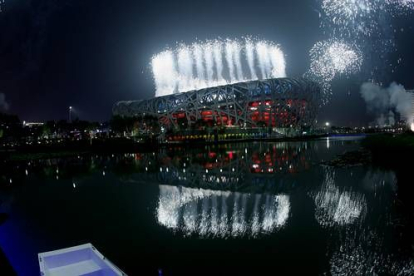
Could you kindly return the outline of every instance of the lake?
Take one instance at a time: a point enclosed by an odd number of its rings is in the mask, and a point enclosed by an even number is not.
[[[399,198],[398,179],[395,172],[368,166],[338,168],[323,166],[321,162],[333,159],[339,154],[360,149],[360,140],[355,138],[329,138],[320,140],[295,142],[239,143],[210,146],[164,148],[156,152],[99,155],[85,154],[80,156],[13,163],[5,162],[2,180],[7,187],[0,190],[0,211],[8,214],[9,218],[0,228],[0,245],[19,275],[39,275],[37,253],[68,247],[90,242],[104,255],[129,275],[282,275],[286,274],[329,275],[414,275],[412,227],[412,212]]]

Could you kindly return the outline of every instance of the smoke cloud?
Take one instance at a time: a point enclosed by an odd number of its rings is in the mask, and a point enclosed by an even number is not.
[[[7,111],[9,107],[9,105],[6,101],[5,98],[5,94],[1,93],[0,94],[0,111]]]
[[[412,101],[414,96],[407,92],[403,86],[394,82],[390,84],[390,86],[386,88],[382,87],[377,84],[369,82],[362,84],[360,91],[361,95],[367,104],[367,108],[368,112],[376,116],[376,123],[381,126],[388,125],[394,125],[396,121],[395,118],[395,113],[398,113],[402,119],[406,120],[409,126],[413,123],[413,105]]]

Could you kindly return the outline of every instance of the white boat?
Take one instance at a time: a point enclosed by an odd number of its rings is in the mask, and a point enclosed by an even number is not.
[[[125,276],[126,274],[121,271],[118,267],[113,264],[100,253],[91,243],[68,248],[38,254],[40,270],[41,276],[78,276],[82,275],[87,276]]]

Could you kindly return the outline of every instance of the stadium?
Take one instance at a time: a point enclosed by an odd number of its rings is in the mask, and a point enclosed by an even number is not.
[[[181,129],[200,123],[210,126],[251,128],[261,127],[278,128],[291,128],[300,129],[312,127],[316,121],[317,111],[320,105],[321,89],[317,83],[304,79],[282,78],[272,78],[272,79],[249,81],[213,87],[181,93],[175,93],[146,100],[134,101],[124,101],[116,103],[113,108],[113,116],[145,118],[143,117],[150,116],[157,118],[160,125],[166,129],[177,127]]]

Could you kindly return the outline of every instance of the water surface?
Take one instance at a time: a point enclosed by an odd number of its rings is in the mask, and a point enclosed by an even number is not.
[[[398,198],[398,180],[394,171],[385,171],[372,167],[333,168],[320,165],[321,161],[330,160],[342,152],[359,149],[359,140],[337,138],[307,142],[231,144],[227,145],[163,149],[157,152],[148,152],[106,155],[84,155],[73,158],[52,159],[9,164],[2,181],[12,182],[9,187],[0,191],[0,212],[7,212],[11,218],[0,228],[0,244],[19,275],[38,275],[37,253],[91,242],[108,258],[130,275],[250,275],[264,272],[268,274],[345,275],[414,275],[412,238],[409,234],[410,212]]]

